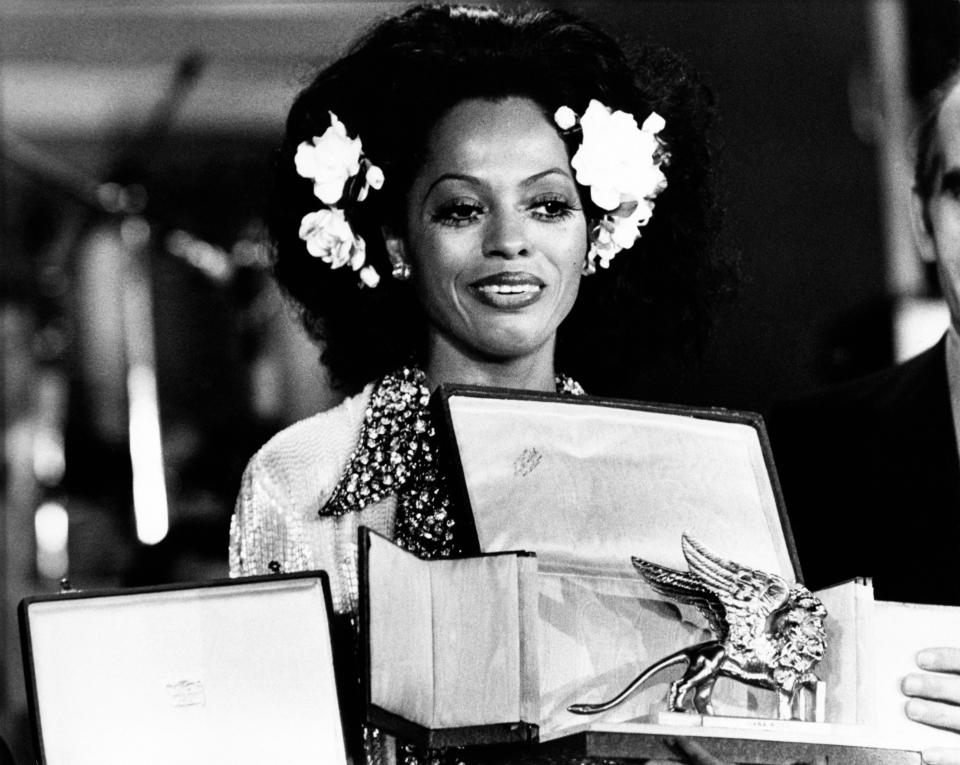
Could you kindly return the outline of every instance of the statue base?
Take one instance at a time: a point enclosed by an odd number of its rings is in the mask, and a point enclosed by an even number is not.
[[[721,717],[679,713],[662,713],[646,717],[647,721],[615,724],[594,724],[539,746],[540,754],[554,753],[556,762],[578,762],[577,758],[632,762],[649,760],[685,761],[676,743],[678,738],[692,741],[723,762],[749,763],[753,765],[782,765],[786,763],[827,763],[840,762],[846,765],[921,765],[921,755],[915,746],[905,746],[903,741],[886,741],[876,730],[866,726],[750,718]]]

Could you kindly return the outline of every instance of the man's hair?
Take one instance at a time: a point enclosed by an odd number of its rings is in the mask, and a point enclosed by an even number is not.
[[[954,66],[948,76],[926,96],[920,110],[920,118],[916,130],[914,176],[914,190],[922,201],[924,226],[929,230],[928,203],[936,192],[937,180],[943,168],[943,157],[938,135],[939,118],[945,101],[960,83],[960,67]]]

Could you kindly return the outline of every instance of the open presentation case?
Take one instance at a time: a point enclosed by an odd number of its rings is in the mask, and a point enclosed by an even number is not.
[[[529,739],[575,747],[590,741],[596,752],[576,750],[577,756],[628,756],[601,749],[612,742],[640,757],[663,757],[662,736],[765,740],[752,762],[791,761],[772,758],[771,745],[782,758],[819,744],[846,757],[870,756],[864,762],[919,763],[918,747],[877,735],[875,705],[858,702],[876,668],[861,661],[858,673],[826,665],[826,723],[776,723],[776,694],[720,679],[712,700],[720,717],[695,725],[660,724],[668,688],[680,671],[662,671],[621,705],[589,718],[568,712],[570,704],[611,699],[652,662],[709,636],[702,616],[692,607],[664,601],[634,572],[631,555],[686,571],[680,536],[686,533],[722,557],[797,581],[801,576],[762,419],[754,414],[459,386],[440,388],[434,398],[435,421],[449,439],[444,449],[454,484],[451,488],[474,557],[458,561],[420,561],[369,532],[361,538],[362,630],[368,658],[368,708],[371,720],[423,742],[457,744]],[[846,625],[833,625],[830,651],[854,655],[873,592],[850,584],[831,594]],[[891,695],[888,701],[902,718],[902,702]],[[406,636],[402,646],[390,645],[398,633]]]
[[[466,558],[423,561],[367,528],[360,528],[361,647],[366,689],[366,720],[371,724],[398,734],[402,739],[433,747],[536,740],[539,717],[537,634],[538,587],[536,557],[523,552],[474,556]]]
[[[28,598],[20,603],[19,613],[26,684],[38,762],[45,765],[149,765],[230,763],[234,765],[344,763],[348,762],[335,677],[329,587],[323,571],[218,581],[196,585],[69,593]]]

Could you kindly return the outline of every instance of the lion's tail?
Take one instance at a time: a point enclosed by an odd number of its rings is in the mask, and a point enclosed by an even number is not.
[[[623,702],[653,675],[668,667],[684,662],[688,665],[693,661],[702,648],[711,644],[716,641],[709,641],[687,647],[667,656],[644,669],[626,688],[614,697],[606,701],[593,704],[574,704],[568,707],[568,711],[575,714],[595,714],[607,711]]]

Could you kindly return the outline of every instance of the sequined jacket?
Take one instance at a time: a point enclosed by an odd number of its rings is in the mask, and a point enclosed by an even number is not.
[[[397,495],[388,495],[358,511],[321,515],[342,477],[357,446],[376,383],[372,383],[336,407],[296,423],[277,434],[252,457],[245,470],[230,529],[229,559],[231,576],[262,575],[274,572],[277,563],[282,572],[324,569],[329,577],[334,610],[339,614],[355,615],[358,607],[357,552],[358,527],[367,526],[390,539],[394,539],[397,508]],[[393,738],[373,729],[364,727],[362,745],[366,765],[447,765],[456,761],[455,752],[422,751],[403,745],[398,759]]]
[[[317,515],[331,495],[357,442],[373,387],[371,383],[359,393],[331,409],[291,425],[272,438],[251,459],[244,473],[230,531],[230,572],[232,576],[261,575],[271,573],[271,563],[276,562],[283,572],[323,569],[330,579],[334,610],[339,613],[355,613],[357,608],[357,530],[363,524],[392,539],[394,535],[396,496],[388,496],[360,511],[337,515]]]

